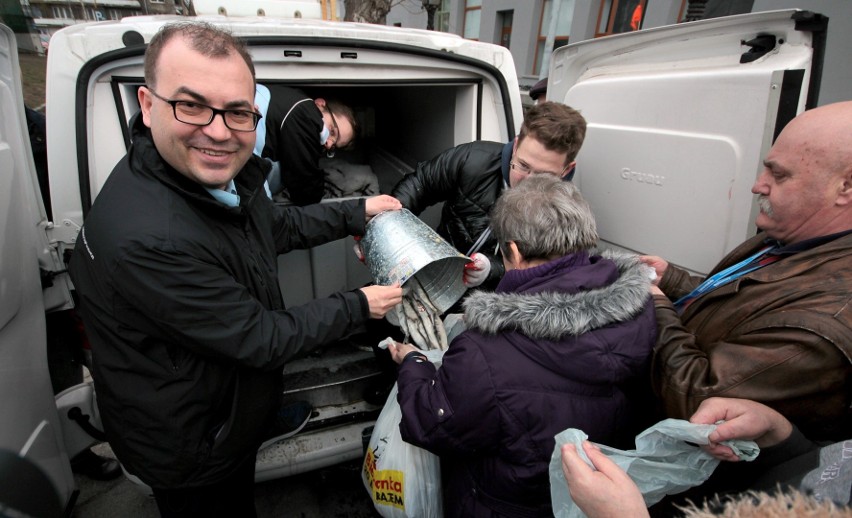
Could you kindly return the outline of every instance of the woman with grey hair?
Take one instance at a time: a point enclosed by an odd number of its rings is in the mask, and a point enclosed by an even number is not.
[[[555,435],[566,428],[578,428],[589,434],[589,440],[618,447],[632,446],[632,439],[645,422],[638,419],[645,410],[634,399],[639,393],[650,394],[649,362],[656,331],[647,270],[636,257],[592,252],[597,240],[594,217],[576,187],[552,175],[533,175],[500,197],[491,215],[491,225],[501,247],[507,272],[494,292],[475,292],[464,302],[467,330],[454,339],[437,370],[410,344],[392,344],[390,353],[400,366],[398,380],[402,438],[441,456],[445,516],[552,516],[548,471]]]

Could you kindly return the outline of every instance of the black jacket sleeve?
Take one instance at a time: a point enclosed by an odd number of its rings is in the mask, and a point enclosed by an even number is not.
[[[276,248],[279,254],[292,250],[309,248],[352,235],[364,235],[366,222],[365,199],[358,199],[310,205],[305,207],[275,206],[273,235],[276,243]]]
[[[461,189],[461,181],[468,163],[472,147],[471,143],[460,145],[445,151],[430,160],[418,163],[415,171],[402,179],[394,188],[391,194],[399,200],[403,206],[416,215],[418,215],[430,206],[445,201],[453,199]]]

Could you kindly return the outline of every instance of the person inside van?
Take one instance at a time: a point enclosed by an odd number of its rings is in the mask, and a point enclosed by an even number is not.
[[[179,22],[164,25],[150,41],[145,54],[145,85],[137,90],[141,111],[130,122],[133,145],[109,176],[85,219],[68,269],[79,296],[81,316],[92,345],[93,376],[104,431],[118,459],[128,471],[152,488],[162,517],[254,517],[255,456],[277,417],[285,362],[354,333],[401,302],[401,286],[367,286],[287,309],[279,287],[277,256],[290,250],[308,248],[350,235],[363,234],[367,220],[382,211],[402,208],[398,201],[386,195],[303,207],[276,207],[264,192],[267,163],[252,153],[259,114],[256,109],[254,66],[244,42],[207,23]]]
[[[570,181],[573,177],[576,156],[582,145],[586,131],[586,121],[579,112],[561,103],[546,102],[532,107],[527,111],[518,136],[508,143],[481,141],[463,144],[447,150],[430,160],[419,163],[413,173],[404,177],[390,193],[406,208],[417,216],[430,206],[444,201],[442,213],[437,232],[455,248],[474,260],[465,268],[464,281],[468,287],[494,287],[505,271],[489,226],[489,212],[500,195],[532,175],[544,173]]]
[[[581,428],[596,442],[626,446],[643,427],[651,390],[648,380],[651,350],[655,337],[653,307],[648,291],[650,270],[634,256],[614,253],[601,256],[593,251],[598,239],[593,213],[573,183],[561,181],[557,175],[539,174],[506,191],[494,206],[491,223],[495,238],[500,245],[507,272],[494,292],[476,290],[464,303],[467,329],[452,341],[437,370],[415,346],[395,342],[388,347],[398,365],[398,398],[402,415],[400,429],[403,440],[441,456],[445,516],[467,517],[494,516],[552,517],[548,467],[555,444],[554,436],[566,428]]]
[[[319,165],[323,154],[333,158],[336,150],[346,148],[352,144],[357,136],[358,126],[352,109],[339,101],[321,98],[311,99],[302,90],[282,85],[266,85],[257,84],[255,101],[262,115],[257,130],[255,154],[269,159],[274,167],[267,178],[271,194],[282,194],[292,203],[302,206],[320,202],[325,190],[325,174]]]

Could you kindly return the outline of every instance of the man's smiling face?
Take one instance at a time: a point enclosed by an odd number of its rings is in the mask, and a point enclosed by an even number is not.
[[[148,89],[143,87],[139,93],[143,122],[151,129],[154,142],[163,159],[179,172],[198,183],[210,188],[224,188],[239,172],[251,156],[255,140],[255,132],[233,131],[227,127],[221,115],[215,116],[208,126],[197,126],[183,123],[175,119],[172,105],[155,97]],[[164,46],[157,64],[156,85],[148,85],[162,97],[172,100],[193,101],[221,109],[254,110],[254,82],[250,71],[244,60],[235,51],[226,57],[216,58],[205,56],[189,47],[183,37],[175,37]]]

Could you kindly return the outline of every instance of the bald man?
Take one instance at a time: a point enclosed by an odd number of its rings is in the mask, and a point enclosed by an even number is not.
[[[735,249],[714,268],[703,282],[659,257],[647,256],[642,259],[656,269],[658,286],[652,286],[656,310],[658,337],[653,356],[653,384],[668,417],[688,419],[705,399],[716,396],[743,398],[761,402],[780,412],[813,440],[847,439],[852,428],[852,264],[852,102],[842,102],[807,111],[788,124],[766,156],[763,169],[752,186],[760,211],[755,221],[761,232]]]

